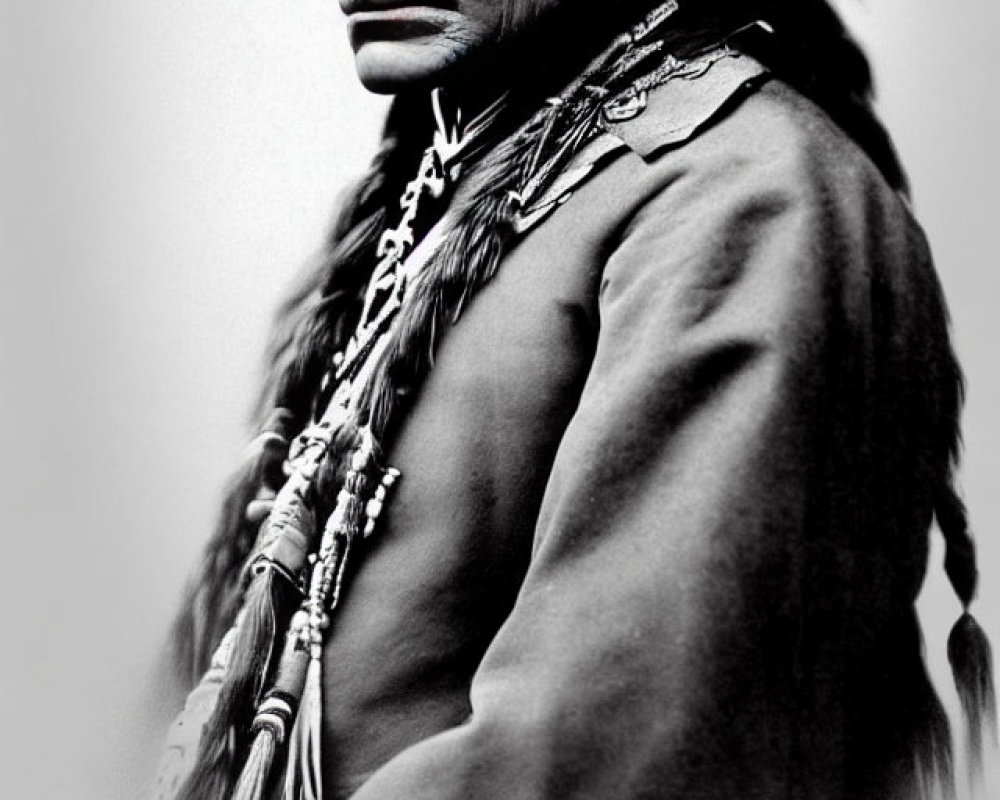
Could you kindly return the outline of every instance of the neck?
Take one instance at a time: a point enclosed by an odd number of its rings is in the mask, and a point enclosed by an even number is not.
[[[523,100],[525,105],[535,107],[546,97],[557,93],[576,75],[581,71],[595,54],[601,51],[614,34],[624,27],[628,19],[621,11],[602,9],[600,14],[581,14],[572,10],[574,3],[557,3],[522,27],[506,32],[491,46],[476,54],[442,86],[450,101],[461,107],[467,120],[473,118],[505,94]]]

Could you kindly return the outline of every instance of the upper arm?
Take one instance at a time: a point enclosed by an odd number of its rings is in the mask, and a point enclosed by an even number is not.
[[[591,370],[555,458],[537,521],[534,552],[515,604],[472,681],[472,720],[404,751],[361,788],[356,798],[671,797],[778,796],[802,769],[825,772],[829,787],[843,779],[840,740],[849,722],[843,699],[849,644],[861,659],[869,637],[902,601],[886,590],[880,607],[866,587],[886,547],[858,540],[878,528],[865,484],[877,470],[869,445],[874,417],[866,388],[874,381],[872,279],[887,259],[908,257],[873,211],[890,204],[862,175],[838,175],[829,161],[782,141],[766,141],[774,158],[754,158],[725,142],[731,130],[706,134],[677,154],[683,166],[636,210],[605,264],[599,299],[600,330]],[[802,755],[821,728],[830,734],[828,749]]]

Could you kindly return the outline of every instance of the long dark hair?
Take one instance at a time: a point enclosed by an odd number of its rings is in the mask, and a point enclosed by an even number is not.
[[[428,140],[431,123],[426,94],[397,96],[388,115],[378,155],[341,210],[323,255],[279,310],[257,412],[257,427],[286,440],[303,427],[312,414],[323,375],[334,352],[342,347],[356,322],[360,298],[373,265],[375,245]],[[668,46],[679,52],[718,40],[760,18],[772,27],[775,34],[741,42],[742,47],[825,111],[868,155],[892,187],[905,192],[906,179],[890,140],[874,113],[872,74],[866,57],[826,0],[697,0],[682,8],[667,38]],[[280,454],[263,448],[242,467],[228,488],[220,519],[191,584],[175,630],[177,660],[188,683],[195,683],[243,603],[243,570],[257,535],[257,523],[247,518],[246,507],[262,491],[276,491],[281,483]],[[491,189],[513,171],[541,130],[526,117],[470,174],[463,191],[465,221],[485,237],[478,247],[443,254],[459,263],[463,252],[488,252],[488,262],[471,265],[487,281],[512,239],[511,211]],[[937,517],[948,546],[948,575],[966,607],[976,590],[976,562],[963,508],[952,486],[952,470],[958,447],[958,414],[961,403],[961,378],[956,365],[943,392],[946,402],[937,477]],[[992,706],[992,687],[984,660],[985,637],[967,614],[957,627],[950,646],[964,704],[978,732],[981,710]],[[542,53],[546,35],[562,26],[580,27],[579,5],[552,5],[544,0],[507,0],[502,47],[523,44]],[[419,326],[404,333],[406,348],[393,350],[383,372],[394,380],[417,383],[427,369],[441,324],[423,338]],[[600,36],[586,25],[574,41],[583,42],[578,51],[546,56],[561,62],[563,68],[552,72],[560,80],[587,60]],[[593,14],[625,18],[655,4],[647,0],[631,0]],[[394,395],[378,396],[377,392],[366,400],[371,411],[381,414]],[[450,312],[432,307],[427,313],[453,319],[467,298],[456,297]],[[947,737],[946,722],[938,719],[936,738]],[[273,408],[288,409],[286,414],[268,417]],[[559,90],[557,86],[532,88],[532,92]]]

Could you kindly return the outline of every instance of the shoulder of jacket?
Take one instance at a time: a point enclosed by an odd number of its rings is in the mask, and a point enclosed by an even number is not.
[[[770,73],[762,64],[749,56],[726,46],[700,56],[683,61],[668,57],[665,63],[652,74],[637,81],[624,92],[611,99],[603,108],[600,123],[602,128],[644,159],[653,158],[661,149],[682,144],[720,117],[736,102],[754,91],[770,78]]]
[[[650,196],[657,181],[672,182],[679,169],[692,179],[686,182],[713,191],[751,191],[757,195],[779,193],[791,202],[820,205],[833,196],[848,206],[877,204],[889,208],[902,205],[900,195],[888,185],[862,149],[816,105],[747,54],[724,47],[686,61],[667,58],[661,68],[603,104],[599,125],[602,131],[572,159],[549,188],[525,210],[518,228],[524,232],[546,217],[596,174],[618,169],[616,180],[631,185],[638,179],[637,193]],[[619,157],[629,151],[655,169],[634,171],[634,162]],[[661,157],[675,152],[680,159]]]
[[[574,191],[592,175],[617,158],[624,151],[629,150],[650,161],[668,146],[681,144],[722,116],[728,107],[766,82],[770,74],[758,61],[728,47],[723,47],[684,61],[669,56],[656,70],[633,83],[629,88],[608,100],[601,109],[598,124],[601,133],[573,157],[550,187],[522,214],[517,227],[522,233],[535,226],[569,198]]]

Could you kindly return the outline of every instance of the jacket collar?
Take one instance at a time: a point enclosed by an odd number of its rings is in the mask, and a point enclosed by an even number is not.
[[[522,234],[540,222],[569,198],[577,187],[605,164],[629,149],[647,161],[652,161],[668,148],[680,146],[723,115],[728,107],[769,79],[770,73],[759,62],[729,47],[723,47],[689,60],[668,59],[662,68],[638,80],[627,90],[608,102],[603,109],[600,124],[602,132],[577,154],[540,198],[524,211],[517,224],[518,232]]]
[[[603,129],[646,160],[650,160],[666,148],[681,144],[712,123],[733,102],[766,81],[770,75],[766,68],[752,58],[728,47],[723,47],[687,61],[668,61],[660,74],[640,79],[628,90],[605,105],[601,121]]]

